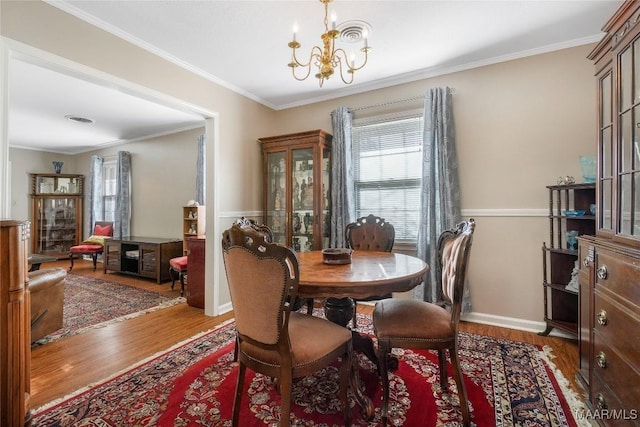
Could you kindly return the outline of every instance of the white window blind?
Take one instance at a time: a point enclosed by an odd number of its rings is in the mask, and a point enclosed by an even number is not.
[[[114,222],[115,220],[115,203],[117,176],[117,160],[112,160],[103,162],[103,189],[104,211],[103,216],[104,220]]]
[[[422,112],[414,111],[400,116],[371,118],[355,121],[352,129],[354,161],[355,205],[357,217],[373,214],[384,218],[394,226],[397,240],[415,240],[417,236],[420,206],[420,193],[422,166],[422,156],[421,152],[423,128]]]

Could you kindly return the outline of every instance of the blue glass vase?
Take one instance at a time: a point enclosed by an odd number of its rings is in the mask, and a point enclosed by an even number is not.
[[[54,167],[54,170],[56,174],[60,174],[62,171],[63,162],[59,161],[53,161],[52,163]]]

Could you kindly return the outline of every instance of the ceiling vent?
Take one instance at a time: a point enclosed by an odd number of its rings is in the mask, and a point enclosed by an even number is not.
[[[371,26],[367,22],[356,20],[347,21],[340,24],[335,28],[340,31],[340,38],[342,42],[349,43],[358,43],[362,42],[365,38],[369,38],[371,34]]]

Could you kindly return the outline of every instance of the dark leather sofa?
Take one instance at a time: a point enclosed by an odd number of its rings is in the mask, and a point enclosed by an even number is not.
[[[62,328],[63,324],[64,286],[67,271],[63,268],[48,268],[29,272],[29,278],[28,287],[30,292],[31,322],[31,341],[32,343],[55,331]]]

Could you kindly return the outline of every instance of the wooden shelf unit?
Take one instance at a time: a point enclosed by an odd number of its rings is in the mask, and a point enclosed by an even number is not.
[[[542,252],[543,262],[544,316],[546,328],[540,335],[547,335],[555,328],[578,337],[578,289],[567,288],[575,268],[578,257],[578,247],[577,243],[571,248],[567,241],[566,234],[567,230],[575,230],[580,235],[595,235],[595,216],[590,212],[591,206],[595,204],[596,196],[594,183],[574,184],[548,186],[549,194],[549,245],[543,243]],[[565,211],[575,211],[580,209],[586,212],[581,216],[567,216]]]
[[[200,237],[205,236],[205,224],[206,206],[185,206],[183,209],[183,253],[187,255],[187,239],[193,237]]]

